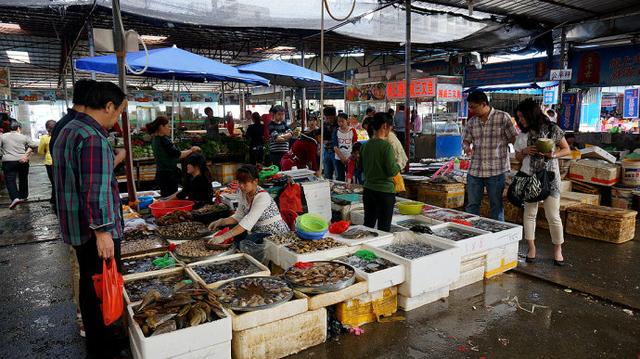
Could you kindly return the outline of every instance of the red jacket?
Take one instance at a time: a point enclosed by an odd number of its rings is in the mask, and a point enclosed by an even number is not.
[[[314,171],[318,171],[317,146],[316,141],[298,139],[294,143],[290,151],[285,154],[282,159],[280,165],[280,169],[284,171],[290,170],[295,166],[299,169],[308,168]]]

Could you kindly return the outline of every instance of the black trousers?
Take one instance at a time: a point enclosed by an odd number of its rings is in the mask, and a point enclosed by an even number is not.
[[[176,167],[175,171],[156,171],[156,182],[160,189],[160,193],[162,197],[167,197],[177,192],[178,190],[178,186],[181,180],[181,174],[180,170]]]
[[[46,170],[48,178],[49,178],[51,186],[51,192],[50,203],[55,204],[55,191],[53,175],[53,165],[45,165]]]
[[[279,167],[281,166],[281,162],[280,164],[282,157],[287,153],[285,152],[270,152],[270,156],[272,164],[273,165],[275,165]]]
[[[28,185],[29,163],[22,163],[18,161],[6,161],[2,163],[2,167],[5,177],[7,190],[8,190],[11,201],[18,199],[26,199],[29,193],[28,189]]]
[[[390,232],[391,223],[396,199],[394,193],[378,192],[365,188],[363,193],[364,217],[364,225],[370,228],[376,228],[376,222],[377,224],[377,229],[387,232]]]
[[[264,159],[264,148],[260,146],[261,147],[255,147],[250,150],[250,164],[254,165],[263,163]]]
[[[122,330],[118,324],[119,321],[107,327],[104,324],[100,303],[95,292],[92,276],[98,273],[102,273],[103,260],[98,255],[95,238],[83,244],[74,247],[78,261],[80,271],[79,292],[79,303],[86,334],[86,342],[88,358],[112,358],[116,353],[122,349],[117,341],[117,333]],[[119,270],[121,273],[120,240],[114,240],[114,251]]]
[[[396,132],[396,135],[403,147],[404,149],[405,141],[405,132]]]

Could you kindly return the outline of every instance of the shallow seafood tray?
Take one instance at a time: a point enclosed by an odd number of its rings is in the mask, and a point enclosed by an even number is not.
[[[434,225],[441,224],[444,222],[430,218],[423,215],[397,215],[392,217],[392,224],[409,229],[412,225],[416,224],[420,224],[429,226]]]
[[[364,280],[360,279],[356,277],[356,282],[348,287],[332,292],[314,295],[312,294],[306,294],[308,299],[308,309],[311,311],[340,303],[358,296],[367,292],[368,290],[368,283]]]
[[[191,263],[187,265],[187,270],[190,272],[191,276],[204,285],[209,288],[214,289],[229,281],[240,278],[258,276],[269,276],[270,272],[269,269],[249,255],[243,253],[239,253],[197,262]],[[220,264],[226,262],[241,260],[241,259],[245,259],[253,265],[257,267],[258,271],[249,274],[232,277],[211,283],[206,283],[204,279],[199,276],[194,269],[196,267],[200,267],[215,264]]]
[[[229,344],[232,338],[232,318],[228,311],[223,308],[223,312],[227,313],[227,317],[195,326],[186,328],[155,336],[145,337],[140,327],[134,319],[134,304],[129,304],[126,309],[129,334],[129,338],[135,357],[137,353],[139,358],[171,358],[204,357],[231,358],[231,348]],[[200,352],[204,355],[194,355]]]
[[[478,217],[476,215],[464,212],[448,209],[433,209],[431,210],[423,211],[423,215],[429,218],[444,222],[450,222],[454,220],[469,220],[473,218]]]
[[[145,260],[147,259],[151,261],[156,258],[162,257],[169,252],[165,251],[156,251],[147,254],[126,256],[122,258],[123,266],[125,262],[134,261]],[[153,269],[146,271],[134,273],[123,273],[123,278],[126,279],[132,276],[136,277],[134,276],[141,274],[156,274],[166,269],[172,269],[181,266],[177,261],[175,267],[170,268],[158,269]]]
[[[336,241],[345,244],[349,246],[355,246],[372,241],[373,240],[382,239],[393,236],[393,234],[364,226],[365,225],[351,225],[348,230],[356,229],[357,230],[371,231],[376,233],[379,235],[376,237],[372,236],[368,236],[363,238],[356,239],[352,239],[346,238],[341,235],[328,233],[325,237],[332,237]]]
[[[434,231],[434,236],[442,239],[454,244],[462,249],[461,256],[467,256],[476,253],[485,251],[488,249],[493,247],[495,243],[496,234],[488,232],[471,227],[454,223],[446,223],[430,227]],[[440,235],[436,232],[441,229],[446,229],[465,233],[473,236],[468,238],[459,240],[453,240]]]
[[[151,235],[144,239],[134,240],[123,240],[121,243],[121,250],[122,256],[129,256],[145,254],[162,250],[166,250],[170,244],[167,241],[158,236]]]
[[[259,310],[244,312],[237,312],[226,309],[231,314],[233,331],[240,331],[261,326],[270,323],[306,312],[308,309],[308,297],[302,293],[294,290],[294,297],[289,301],[273,307]]]
[[[435,290],[449,285],[458,279],[460,266],[461,249],[452,243],[430,235],[402,232],[404,240],[411,240],[420,241],[440,249],[439,251],[413,260],[408,259],[380,248],[394,243],[394,238],[389,238],[370,242],[364,245],[362,249],[368,249],[373,251],[380,256],[396,263],[403,264],[405,271],[405,279],[398,289],[399,294],[408,297],[414,297],[426,292]]]
[[[297,262],[305,262],[329,260],[345,255],[349,252],[352,247],[345,245],[344,246],[333,248],[326,250],[300,254],[293,252],[284,246],[275,246],[277,253],[275,256],[275,261],[272,257],[273,262],[285,270],[287,269]],[[332,234],[327,237],[335,238]]]
[[[404,265],[400,264],[395,261],[382,256],[377,248],[370,247],[366,249],[374,253],[379,257],[380,257],[388,260],[397,265],[371,273],[368,273],[358,267],[354,266],[356,273],[356,277],[367,282],[368,284],[368,292],[371,293],[403,283],[405,280],[405,270]],[[353,249],[347,256],[352,255],[360,249]],[[335,261],[340,261],[340,258],[336,258]]]
[[[491,231],[493,234],[489,248],[493,248],[505,245],[509,243],[520,241],[523,237],[523,227],[520,225],[504,222],[500,222],[495,220],[482,217],[479,217],[470,221],[475,229],[481,222],[484,228],[477,228],[487,231],[484,226],[490,225],[488,226],[494,225],[496,229],[500,228],[500,231]]]
[[[151,278],[156,278],[177,275],[181,274],[195,282],[196,278],[192,277],[190,273],[184,267],[181,266],[173,268],[160,270],[152,272],[131,274],[124,278],[125,285],[124,288],[124,296],[126,304],[138,304],[142,300],[132,301],[127,291],[127,283],[133,282],[139,280]]]

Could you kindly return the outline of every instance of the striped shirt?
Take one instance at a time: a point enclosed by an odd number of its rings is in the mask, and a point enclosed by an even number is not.
[[[113,172],[114,166],[114,159],[113,150],[107,139],[107,131],[91,117],[83,113],[78,113],[74,121],[69,122],[61,131],[52,150],[54,176],[58,214],[62,238],[64,242],[75,246],[80,245],[94,238],[93,230],[110,231],[114,239],[122,238],[123,229],[119,195],[118,184]]]
[[[469,120],[465,128],[463,140],[473,145],[473,153],[468,174],[477,177],[485,178],[499,175],[510,170],[509,150],[508,144],[514,142],[517,134],[509,113],[492,108],[488,117],[487,122],[483,123],[478,117],[474,117]]]
[[[289,142],[287,141],[281,142],[277,142],[276,139],[278,136],[283,135],[289,132],[289,128],[284,121],[279,123],[272,121],[268,125],[270,136],[270,152],[277,153],[285,153],[289,151]]]

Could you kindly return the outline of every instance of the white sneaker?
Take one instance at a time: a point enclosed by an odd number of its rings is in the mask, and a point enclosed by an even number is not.
[[[11,202],[11,203],[9,207],[9,209],[14,209],[17,205],[21,203],[21,200],[17,198],[15,199]]]

